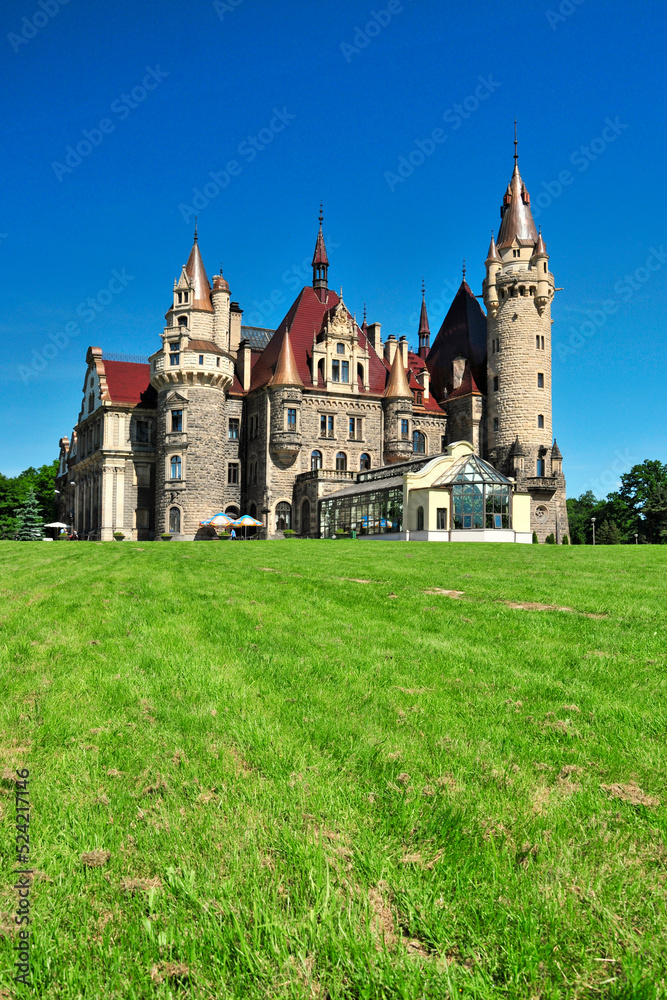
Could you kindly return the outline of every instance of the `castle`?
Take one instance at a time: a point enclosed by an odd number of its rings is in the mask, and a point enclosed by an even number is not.
[[[71,439],[60,439],[60,518],[73,526],[79,536],[110,541],[115,531],[137,540],[157,539],[163,532],[184,540],[207,536],[200,522],[222,510],[234,516],[246,512],[263,523],[262,536],[279,537],[288,529],[312,538],[354,528],[363,533],[412,538],[528,540],[534,531],[542,542],[551,532],[559,542],[568,532],[562,457],[552,431],[551,350],[551,304],[555,289],[545,245],[531,214],[529,194],[520,175],[515,144],[514,169],[503,199],[498,239],[490,238],[482,296],[486,314],[464,278],[432,345],[423,288],[416,354],[405,337],[390,333],[383,342],[380,323],[357,323],[340,295],[329,287],[329,262],[320,218],[312,264],[312,284],[304,287],[275,331],[242,326],[242,312],[221,272],[209,283],[195,229],[194,246],[175,283],[159,348],[146,361],[123,360],[92,346],[87,351],[82,408]],[[401,482],[425,490],[419,474],[439,455],[463,472],[430,477],[440,493],[424,500],[401,504]],[[512,504],[523,511],[521,537],[512,536]]]

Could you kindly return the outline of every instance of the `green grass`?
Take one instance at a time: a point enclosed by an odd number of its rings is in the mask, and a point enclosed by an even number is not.
[[[473,545],[291,541],[248,544],[0,544],[0,765],[1,770],[0,996],[30,996],[12,981],[14,803],[10,768],[30,768],[32,865],[38,870],[31,892],[33,989],[42,998],[388,998],[649,998],[667,996],[666,710],[666,548]],[[538,602],[574,611],[512,609],[506,602]],[[106,865],[85,867],[82,853],[110,851]],[[436,587],[464,592],[459,599],[423,592]]]

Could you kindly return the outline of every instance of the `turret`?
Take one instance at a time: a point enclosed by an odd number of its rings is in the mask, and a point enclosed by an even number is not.
[[[384,421],[384,461],[388,464],[409,459],[412,453],[412,437],[413,396],[409,386],[401,352],[397,347],[394,339],[393,360],[383,399]]]
[[[550,290],[548,276],[548,262],[549,258],[542,236],[540,228],[536,245],[530,260],[530,267],[537,272],[537,280],[535,300],[535,304],[541,316],[549,302],[550,296]]]
[[[286,329],[273,375],[268,383],[271,409],[269,446],[274,457],[284,466],[292,465],[298,454],[302,443],[301,417],[303,383],[299,374],[290,341],[289,331]]]
[[[319,218],[319,230],[316,241],[316,245],[312,261],[313,275],[313,286],[322,302],[326,302],[328,285],[328,269],[329,263],[322,229],[323,217],[322,205],[321,203]]]
[[[425,301],[425,287],[422,281],[422,299],[418,335],[419,346],[418,351],[419,356],[425,361],[430,349],[430,331],[427,311]]]
[[[492,230],[490,245],[485,264],[486,266],[486,278],[483,288],[484,302],[490,314],[495,317],[497,313],[499,302],[496,281],[498,275],[502,269],[502,261],[497,249]]]
[[[551,467],[552,475],[557,476],[562,476],[562,455],[555,439],[551,450]]]
[[[213,341],[221,348],[228,351],[230,347],[230,291],[228,283],[223,276],[221,267],[219,274],[214,276],[211,297],[214,315],[213,324]]]

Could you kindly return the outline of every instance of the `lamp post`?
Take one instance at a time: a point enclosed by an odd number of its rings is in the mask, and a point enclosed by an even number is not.
[[[634,533],[635,543],[638,544],[638,533],[636,532]]]
[[[595,546],[596,542],[595,539],[595,523],[596,519],[597,518],[593,517],[591,519],[593,535],[593,545]]]

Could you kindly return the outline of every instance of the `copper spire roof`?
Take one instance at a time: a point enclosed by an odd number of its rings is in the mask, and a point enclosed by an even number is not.
[[[546,251],[546,247],[541,233],[541,227],[540,229],[536,245],[534,249],[533,256],[541,255],[547,255]]]
[[[214,312],[210,297],[211,287],[205,270],[198,244],[197,232],[195,228],[194,243],[186,267],[186,273],[192,281],[193,293],[193,308],[204,311]]]
[[[403,364],[401,350],[397,347],[391,369],[388,382],[384,394],[384,398],[412,398],[412,393],[409,386],[405,370]]]
[[[270,387],[283,386],[296,386],[303,387],[303,383],[299,375],[293,351],[290,343],[289,332],[286,328],[274,373],[269,382]]]
[[[320,205],[319,226],[319,231],[317,236],[316,245],[312,262],[313,267],[319,264],[322,265],[329,265],[322,228],[323,216],[322,204]]]
[[[511,246],[515,238],[519,240],[533,243],[537,242],[537,232],[530,208],[530,197],[519,172],[515,122],[515,137],[514,170],[503,200],[501,211],[502,220],[498,240],[498,247],[502,249]]]
[[[492,229],[491,241],[489,246],[489,250],[487,255],[486,264],[490,261],[495,261],[500,263],[501,261],[500,255],[498,253]]]

